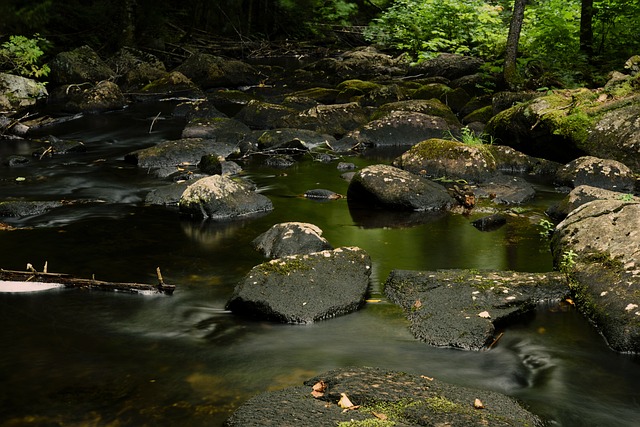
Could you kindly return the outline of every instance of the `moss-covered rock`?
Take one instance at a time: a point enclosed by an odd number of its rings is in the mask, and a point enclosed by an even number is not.
[[[394,111],[407,111],[416,112],[433,116],[440,117],[446,120],[451,127],[461,127],[460,121],[449,107],[437,99],[415,99],[413,100],[408,100],[392,102],[384,104],[376,109],[375,113],[372,115],[372,119],[378,119]]]

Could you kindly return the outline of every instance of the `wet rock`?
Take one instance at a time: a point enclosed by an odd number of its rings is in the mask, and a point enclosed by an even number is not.
[[[287,256],[313,253],[333,249],[332,245],[322,236],[322,230],[313,224],[296,222],[288,222],[275,225],[252,241],[252,245],[267,258],[279,258]]]
[[[570,162],[558,170],[555,181],[557,185],[572,187],[576,187],[582,185],[587,185],[620,192],[634,192],[636,177],[630,168],[620,162],[613,160],[602,159],[591,156],[584,156]]]
[[[295,128],[311,130],[321,133],[339,137],[367,123],[370,115],[370,110],[356,103],[326,105],[320,104],[300,112],[295,112],[281,117],[274,122],[274,127],[281,128]]]
[[[3,162],[4,165],[11,167],[16,167],[23,166],[29,163],[30,159],[26,157],[17,155],[11,155],[6,158]]]
[[[220,118],[202,119],[193,119],[189,121],[183,130],[182,134],[182,138],[201,138],[216,141],[231,143],[239,143],[245,136],[251,132],[250,128],[242,122],[231,118],[219,117]]]
[[[72,85],[63,87],[64,90],[59,90],[53,94],[53,103],[62,104],[62,108],[66,111],[74,113],[82,112],[87,113],[96,113],[123,108],[126,104],[125,98],[118,85],[110,81],[100,81],[95,86],[91,85],[76,86]]]
[[[394,165],[410,172],[435,178],[445,178],[453,180],[461,179],[472,182],[480,182],[488,180],[496,174],[496,163],[490,152],[484,145],[472,145],[450,140],[432,138],[419,143],[409,149],[393,162]]]
[[[387,165],[373,165],[362,169],[355,174],[349,184],[347,195],[349,202],[356,202],[361,204],[370,205],[391,209],[415,211],[434,211],[446,209],[452,206],[454,202],[444,187],[431,181],[403,170]]]
[[[33,155],[41,158],[46,156],[61,155],[71,153],[86,152],[86,146],[82,141],[65,139],[60,138],[50,135],[43,140],[49,144],[49,145],[34,152]]]
[[[115,77],[115,73],[99,56],[93,49],[86,45],[70,51],[62,52],[56,55],[49,63],[50,71],[49,78],[52,84],[57,85],[63,85],[89,83],[92,84],[101,81],[109,80]]]
[[[340,91],[337,97],[337,102],[340,103],[357,102],[358,99],[367,94],[381,87],[379,83],[357,79],[350,79],[342,82],[335,86]]]
[[[333,200],[342,198],[343,196],[337,193],[330,190],[324,189],[311,189],[313,190],[308,190],[304,193],[304,197],[306,198],[318,200]]]
[[[405,90],[399,85],[394,83],[392,84],[382,85],[361,97],[358,102],[364,106],[373,107],[378,107],[388,103],[399,102],[407,99],[409,96]]]
[[[0,201],[0,217],[7,217],[18,218],[35,215],[39,215],[47,212],[55,208],[63,206],[63,203],[59,201],[34,201],[14,200]]]
[[[574,210],[557,226],[552,238],[551,246],[556,265],[567,272],[571,280],[572,297],[578,309],[593,322],[612,348],[617,351],[639,353],[640,347],[640,203],[634,200],[595,200],[585,204]]]
[[[640,198],[627,193],[623,193],[585,185],[580,185],[572,190],[563,200],[556,204],[549,207],[546,212],[550,217],[557,221],[565,219],[570,212],[587,203],[594,200],[614,200],[623,201],[623,200],[640,202]]]
[[[498,229],[507,223],[507,219],[504,215],[500,214],[494,214],[486,216],[477,219],[471,222],[474,227],[481,231],[493,231]]]
[[[479,350],[490,344],[494,338],[496,324],[505,322],[535,308],[540,301],[561,300],[570,292],[563,275],[558,273],[523,273],[496,271],[453,270],[421,271],[393,270],[388,277],[384,285],[385,293],[391,301],[401,306],[411,324],[410,329],[417,338],[433,346],[458,348],[468,350]]]
[[[418,75],[426,77],[441,76],[451,80],[459,78],[463,76],[475,74],[484,63],[483,59],[455,54],[441,53],[435,58],[421,62],[412,66],[407,73],[409,75]]]
[[[370,122],[354,131],[348,133],[340,142],[358,148],[393,146],[411,146],[430,138],[440,138],[452,129],[444,118],[415,112],[395,111]]]
[[[452,385],[427,376],[367,367],[352,367],[338,369],[320,374],[304,382],[304,386],[291,387],[281,390],[262,393],[254,397],[239,407],[225,423],[225,427],[258,427],[294,425],[298,427],[334,426],[338,425],[383,426],[477,426],[492,425],[520,427],[525,426],[543,426],[543,421],[525,409],[514,399],[492,391],[480,390]],[[311,395],[312,387],[322,381],[327,386],[324,394],[315,399]],[[337,404],[344,394],[358,409],[345,410]],[[473,408],[476,399],[483,403],[484,409]]]
[[[279,129],[269,130],[262,133],[257,140],[257,148],[262,151],[274,150],[283,151],[291,150],[292,153],[301,152],[305,152],[320,147],[325,146],[330,147],[334,144],[335,140],[332,136],[305,129],[283,128],[277,128]]]
[[[545,159],[527,155],[510,147],[506,146],[490,144],[484,147],[490,154],[496,163],[496,167],[498,171],[510,174],[526,174],[545,177],[554,176],[563,165],[560,163]]]
[[[232,296],[225,307],[237,314],[285,323],[310,323],[353,312],[363,305],[368,286],[371,269],[371,260],[364,250],[354,247],[344,247],[303,255],[294,255],[272,260],[254,267],[236,287]]]
[[[449,106],[446,105],[437,99],[412,99],[414,100],[409,100],[386,103],[378,108],[372,117],[374,119],[382,117],[394,111],[411,111],[438,117],[441,117],[446,120],[449,125],[456,128],[461,126],[460,122]]]
[[[147,101],[170,97],[183,97],[195,99],[203,99],[204,95],[201,89],[182,73],[176,71],[172,71],[158,79],[151,82],[140,89],[138,93],[132,95],[135,100],[140,101]]]
[[[131,47],[124,47],[117,52],[106,62],[112,70],[118,70],[118,74],[116,82],[123,90],[128,91],[140,89],[150,83],[166,76],[167,72],[164,63],[152,54],[135,49]]]
[[[187,121],[202,120],[208,120],[227,117],[227,115],[221,112],[207,99],[197,99],[179,103],[175,108],[173,112],[173,116],[178,117],[184,117]]]
[[[49,95],[44,85],[34,80],[19,76],[4,73],[0,73],[0,110],[5,111],[20,111],[26,108],[34,106],[40,99],[44,99]]]
[[[191,217],[219,220],[231,219],[269,211],[273,209],[273,205],[267,197],[252,190],[246,184],[218,175],[202,178],[189,185],[180,198],[179,205],[180,212]]]
[[[218,142],[213,140],[197,138],[185,138],[187,139],[171,140],[161,142],[155,146],[134,151],[125,155],[124,160],[129,163],[137,165],[140,168],[147,169],[154,172],[157,176],[164,177],[171,175],[180,169],[191,167],[195,167],[201,160],[203,156],[209,155],[213,155],[221,157],[226,157],[237,149],[236,144],[227,142]]]
[[[234,118],[242,122],[252,129],[271,129],[278,126],[278,120],[287,115],[294,113],[296,111],[288,107],[277,104],[270,103],[258,100],[251,100],[241,108]]]
[[[221,87],[235,87],[247,85],[254,85],[259,83],[260,77],[259,72],[253,67],[241,61],[224,58],[204,53],[195,53],[188,58],[174,70],[182,73],[201,88],[205,90],[210,88]]]
[[[274,168],[281,169],[285,169],[291,167],[296,164],[296,160],[292,156],[286,155],[274,155],[268,157],[265,161],[265,165]]]
[[[475,190],[475,195],[480,198],[489,198],[495,203],[505,205],[515,205],[524,203],[534,198],[536,193],[534,187],[522,177],[497,174],[492,178],[479,184]]]
[[[185,190],[190,183],[187,180],[182,182],[176,182],[169,185],[158,187],[148,193],[145,198],[145,204],[148,205],[173,206],[177,206],[182,195]]]
[[[220,160],[218,156],[211,154],[202,156],[197,168],[202,172],[209,175],[222,175],[222,165]]]
[[[493,110],[491,105],[479,108],[464,116],[462,120],[463,123],[467,124],[475,122],[487,123],[493,115]]]
[[[357,169],[354,163],[346,162],[339,162],[337,166],[337,169],[340,171],[345,171]]]

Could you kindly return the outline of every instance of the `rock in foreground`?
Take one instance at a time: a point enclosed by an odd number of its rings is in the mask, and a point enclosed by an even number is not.
[[[541,420],[521,407],[514,399],[491,391],[484,391],[450,385],[429,377],[372,368],[345,368],[327,372],[305,382],[303,386],[287,388],[283,390],[263,393],[251,399],[239,408],[225,423],[225,427],[275,426],[279,427],[356,426],[515,426],[536,426],[543,425]],[[326,388],[320,397],[314,398],[311,393],[315,384],[324,384]],[[355,406],[346,409],[344,397]]]
[[[354,247],[344,247],[329,251],[323,251],[305,255],[295,255],[272,260],[254,267],[236,287],[232,296],[225,307],[237,314],[285,323],[309,323],[353,312],[363,305],[368,288],[371,265],[371,260],[364,250]]]

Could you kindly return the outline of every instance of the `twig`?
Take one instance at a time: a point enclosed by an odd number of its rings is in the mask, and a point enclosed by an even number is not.
[[[504,332],[501,332],[493,341],[488,347],[487,349],[490,350],[501,338],[504,334]]]
[[[148,132],[150,134],[155,123],[160,116],[161,114],[161,112],[159,112],[153,119]]]

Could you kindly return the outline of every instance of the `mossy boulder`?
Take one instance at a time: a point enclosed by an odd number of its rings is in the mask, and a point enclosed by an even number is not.
[[[471,145],[456,141],[436,138],[423,141],[412,147],[393,161],[395,166],[416,174],[437,178],[445,177],[452,180],[461,179],[474,182],[483,181],[494,175],[497,170],[496,162],[491,152],[483,145]]]
[[[123,90],[137,90],[154,81],[164,77],[167,73],[164,63],[152,54],[129,47],[125,47],[116,52],[107,62],[112,69],[117,70],[119,75],[116,81]]]
[[[79,87],[71,85],[66,86],[64,92],[57,91],[55,103],[62,103],[63,110],[75,113],[80,112],[95,113],[123,108],[126,104],[125,98],[118,85],[110,81],[102,81],[94,85]]]
[[[626,193],[630,193],[634,191],[636,180],[636,176],[629,167],[620,162],[613,160],[603,159],[591,156],[583,156],[568,163],[557,171],[555,180],[556,184],[573,188],[582,185],[586,185]]]
[[[302,111],[282,116],[273,122],[273,126],[277,128],[297,128],[310,130],[325,134],[331,135],[337,138],[366,124],[369,120],[371,113],[369,109],[355,102],[327,105],[321,104],[315,105]]]
[[[440,76],[452,80],[459,78],[463,76],[475,74],[485,62],[482,59],[474,57],[447,53],[441,53],[436,57],[411,66],[407,73],[409,75],[417,75],[430,77],[435,76]]]
[[[4,73],[0,73],[0,109],[7,111],[13,110],[18,111],[35,105],[38,100],[45,99],[48,95],[46,88],[41,84],[34,80],[19,76]]]
[[[640,352],[640,203],[631,198],[625,199],[594,200],[582,205],[570,213],[556,228],[552,238],[551,246],[556,265],[569,275],[573,299],[578,309],[593,322],[612,348],[617,351],[636,353]]]
[[[195,53],[173,70],[182,73],[201,88],[206,89],[217,87],[235,87],[245,85],[254,85],[259,83],[260,77],[258,70],[246,63],[241,61],[224,58],[204,53]]]
[[[189,79],[188,77],[181,73],[176,71],[172,71],[153,81],[143,86],[140,90],[138,95],[142,100],[147,99],[153,99],[170,95],[176,95],[186,96],[192,98],[203,98],[204,96],[200,88]]]
[[[93,49],[85,45],[71,51],[60,52],[49,62],[50,70],[49,78],[52,84],[57,85],[89,83],[93,84],[100,81],[111,79],[115,77],[115,72],[100,57]]]
[[[338,84],[335,88],[339,90],[336,101],[339,102],[351,102],[374,90],[382,86],[378,83],[356,79],[352,79],[350,80],[346,80]]]
[[[245,124],[252,129],[270,129],[274,128],[277,121],[284,116],[295,113],[294,109],[284,106],[259,100],[251,100],[246,104],[240,110],[233,118]]]
[[[307,254],[333,249],[332,245],[322,236],[322,230],[313,224],[297,222],[288,222],[276,224],[253,240],[252,245],[267,258],[279,258],[292,255]]]
[[[430,99],[426,100],[420,99],[416,100],[406,100],[387,103],[377,108],[375,112],[372,116],[372,119],[378,119],[394,111],[411,111],[438,117],[444,118],[451,127],[459,127],[461,126],[460,122],[449,106],[436,99]]]

